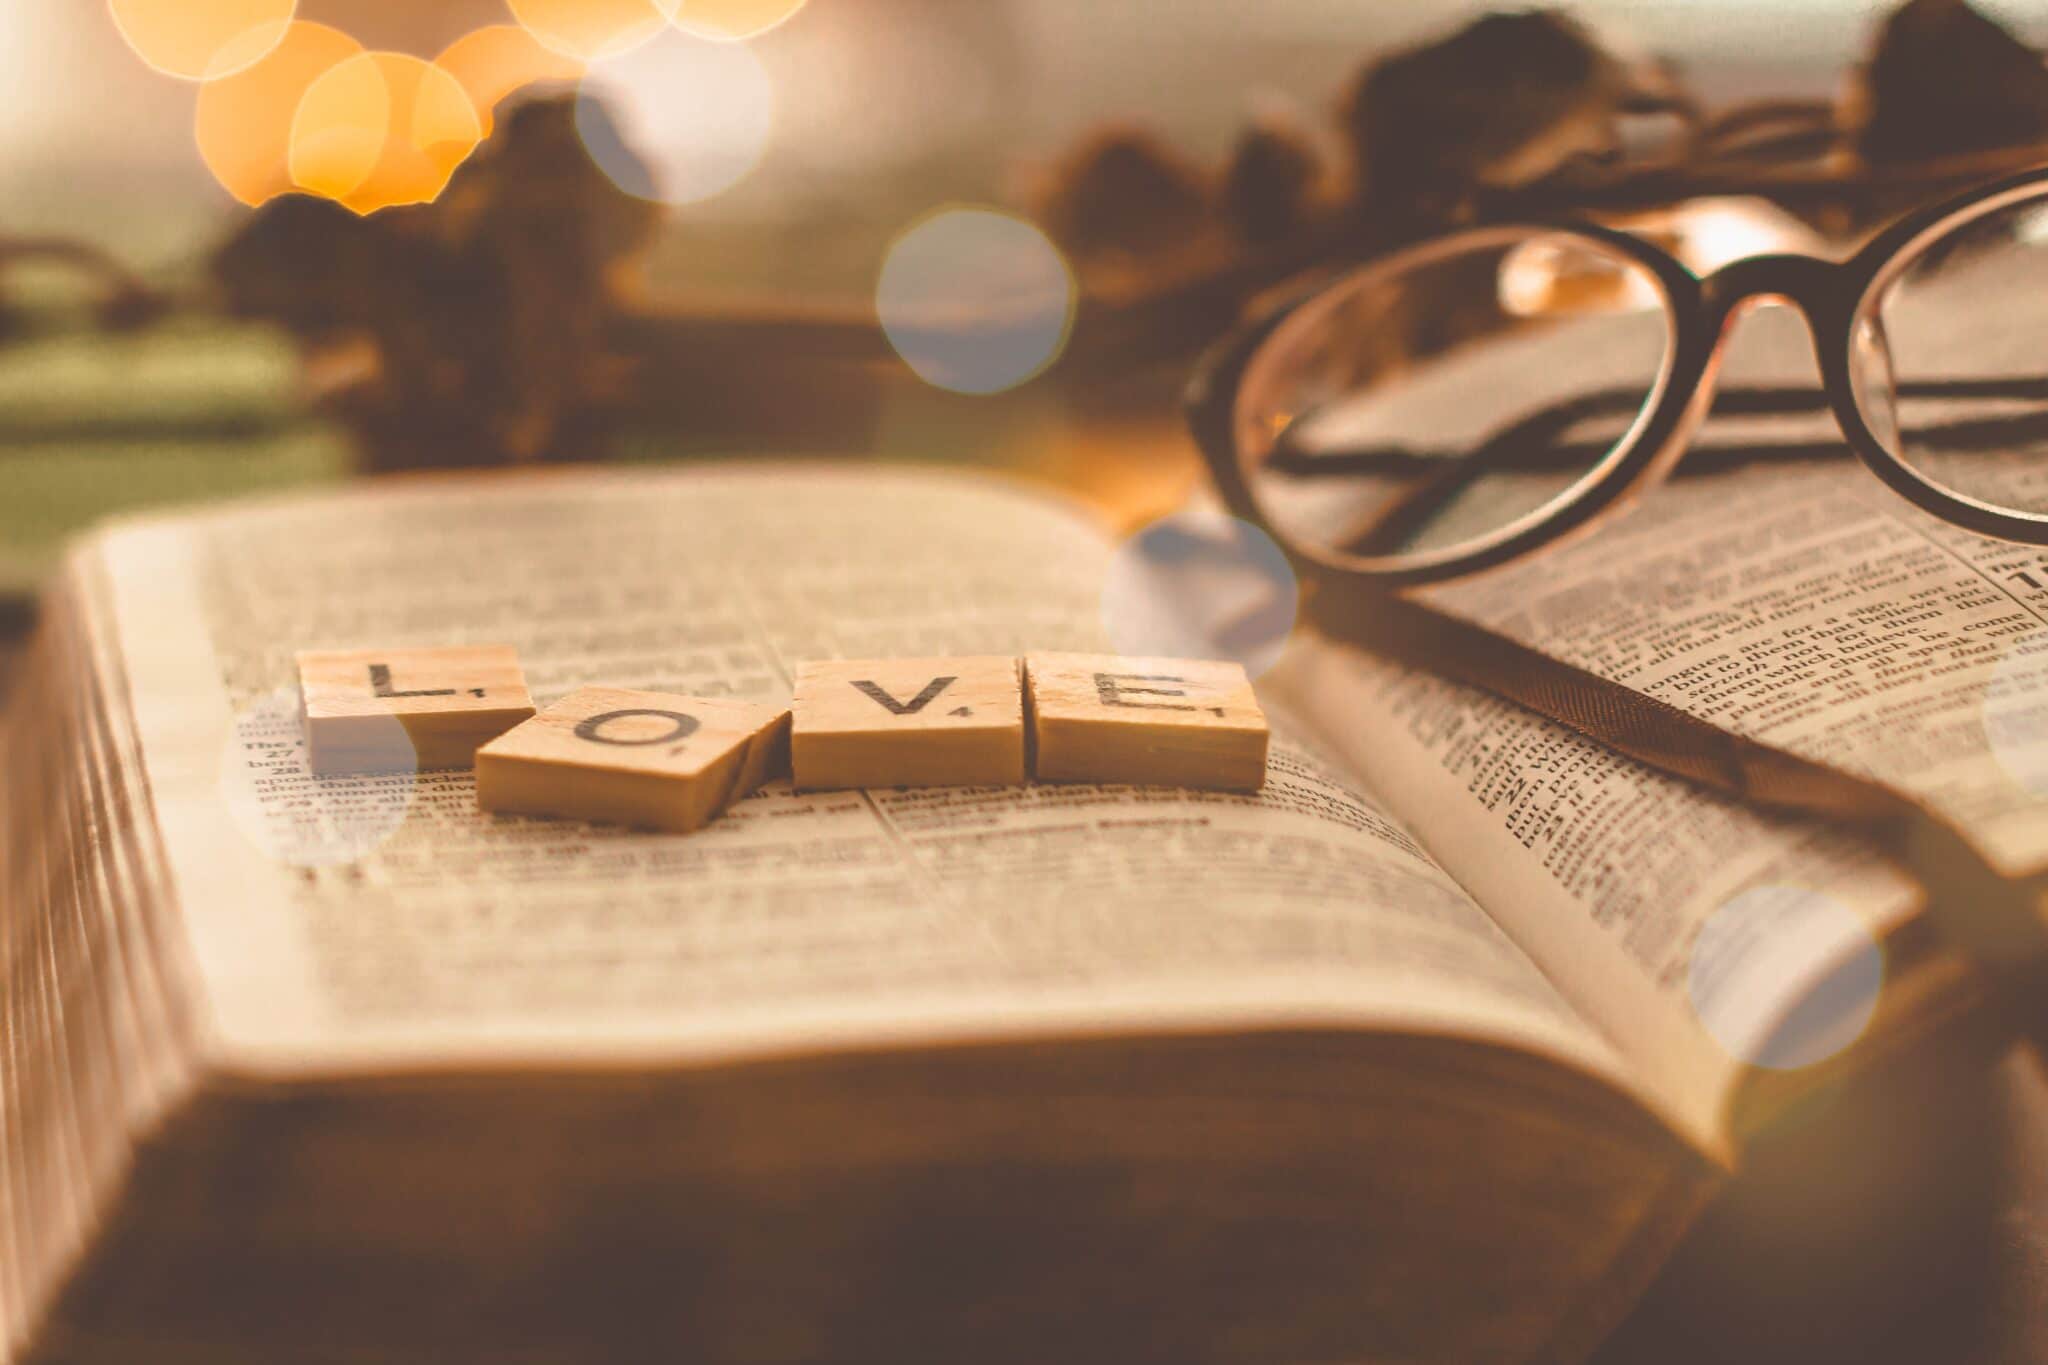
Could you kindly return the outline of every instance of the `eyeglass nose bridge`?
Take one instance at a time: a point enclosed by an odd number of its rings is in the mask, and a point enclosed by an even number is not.
[[[1755,305],[1778,301],[1795,309],[1804,321],[1816,363],[1826,385],[1845,378],[1830,338],[1847,337],[1860,293],[1858,274],[1850,265],[1811,255],[1779,253],[1741,258],[1700,278],[1689,318],[1680,320],[1675,377],[1689,397],[1675,444],[1684,445],[1711,406],[1716,377],[1736,320]]]
[[[1626,487],[1588,526],[1624,508],[1663,482],[1683,457],[1713,405],[1717,374],[1736,319],[1755,304],[1778,301],[1797,309],[1803,317],[1824,376],[1835,367],[1821,339],[1845,329],[1859,294],[1851,268],[1818,256],[1777,253],[1742,258],[1701,277],[1688,277],[1686,289],[1667,275],[1680,302],[1669,397],[1643,433],[1644,458]]]
[[[1845,312],[1854,305],[1850,267],[1817,256],[1783,253],[1742,258],[1710,273],[1700,281],[1700,300],[1705,328],[1717,339],[1746,305],[1777,299],[1800,310],[1815,336],[1823,335],[1838,323]]]

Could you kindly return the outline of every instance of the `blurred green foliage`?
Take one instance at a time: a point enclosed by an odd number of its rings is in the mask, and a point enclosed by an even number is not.
[[[298,363],[288,340],[268,329],[208,320],[178,320],[127,335],[55,327],[38,331],[38,319],[15,317],[17,335],[0,348],[0,591],[26,592],[53,566],[66,538],[113,514],[142,508],[336,480],[347,472],[347,442],[338,430],[309,416],[299,397]]]

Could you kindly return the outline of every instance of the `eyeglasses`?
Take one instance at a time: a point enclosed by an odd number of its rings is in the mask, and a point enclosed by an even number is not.
[[[1454,578],[1517,559],[1591,527],[1670,474],[1707,413],[1732,320],[1756,302],[1783,301],[1805,315],[1823,384],[1769,383],[1730,393],[1722,409],[1772,415],[1828,410],[1862,464],[1919,508],[1977,533],[2048,546],[2048,167],[1980,188],[1892,224],[1846,261],[1791,254],[1751,255],[1701,276],[1658,245],[1621,231],[1581,223],[1483,227],[1424,243],[1316,283],[1222,342],[1202,362],[1187,394],[1188,418],[1225,500],[1308,566],[1394,586]],[[1807,442],[1748,451],[1747,458],[1839,452]]]

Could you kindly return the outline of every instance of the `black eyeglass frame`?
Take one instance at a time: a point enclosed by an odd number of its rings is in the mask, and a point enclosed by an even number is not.
[[[1800,310],[1808,322],[1829,406],[1852,451],[1891,489],[1925,511],[1974,532],[2021,543],[2048,546],[2048,516],[2015,512],[1939,487],[1890,451],[1869,427],[1858,404],[1850,368],[1857,322],[1925,247],[1990,214],[2037,198],[2048,202],[2048,165],[1977,187],[1897,219],[1844,261],[1787,252],[1746,257],[1701,277],[1661,247],[1625,231],[1569,219],[1476,227],[1415,244],[1303,286],[1214,345],[1200,360],[1184,394],[1184,414],[1218,491],[1233,514],[1267,530],[1303,575],[1335,575],[1391,588],[1460,578],[1506,563],[1595,528],[1662,482],[1683,455],[1712,404],[1715,377],[1732,322],[1751,303],[1779,299]],[[1472,543],[1410,556],[1343,555],[1290,537],[1266,516],[1251,488],[1251,455],[1239,444],[1238,405],[1247,372],[1265,344],[1305,307],[1374,275],[1391,275],[1494,239],[1521,241],[1537,234],[1567,234],[1590,240],[1645,267],[1664,292],[1670,329],[1662,370],[1634,427],[1596,465],[1560,496]]]

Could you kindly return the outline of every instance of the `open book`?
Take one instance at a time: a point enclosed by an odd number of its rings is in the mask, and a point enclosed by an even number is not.
[[[292,653],[314,647],[505,642],[518,647],[539,704],[592,682],[690,694],[782,698],[802,658],[1103,650],[1098,601],[1112,538],[1049,495],[973,475],[758,463],[744,467],[415,481],[132,522],[83,543],[56,586],[4,730],[6,1015],[0,1294],[9,1359],[155,1360],[1260,1361],[1569,1359],[1590,1349],[1769,1115],[1806,1087],[1968,1016],[1973,980],[1922,941],[1917,888],[1876,851],[1819,825],[1756,814],[1633,764],[1526,712],[1362,655],[1305,647],[1263,689],[1277,733],[1260,795],[1073,786],[794,794],[776,784],[688,837],[478,813],[467,771],[313,780],[291,703]],[[1874,949],[1883,985],[1836,988]]]

